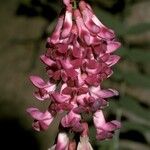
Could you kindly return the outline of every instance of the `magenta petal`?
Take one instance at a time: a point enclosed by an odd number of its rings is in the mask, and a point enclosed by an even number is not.
[[[55,150],[68,150],[69,144],[69,139],[66,133],[59,133],[57,138],[57,142],[56,145]]]
[[[118,96],[119,95],[118,91],[111,89],[107,89],[109,90],[100,90],[102,91],[98,94],[103,98],[107,98],[115,96]]]
[[[77,9],[74,11],[74,15],[76,22],[78,28],[79,34],[80,39],[88,45],[92,44],[91,43],[91,37],[90,33],[87,28],[86,28],[82,18],[81,15],[80,11]]]
[[[83,1],[82,0],[79,4],[79,7],[81,11],[83,18],[83,20],[85,24],[89,31],[90,31],[94,33],[98,33],[100,31],[100,27],[95,24],[92,19],[92,16],[95,14],[91,14],[93,13],[89,10],[88,9],[86,6],[86,3]]]
[[[121,45],[119,42],[112,41],[108,41],[107,44],[107,49],[106,53],[111,53],[118,49]]]
[[[32,118],[33,116],[34,121],[33,125],[34,129],[38,131],[42,130],[46,130],[50,124],[53,120],[53,116],[47,111],[43,113],[44,112],[39,111],[39,109],[35,108],[31,107],[33,108],[28,108],[27,111],[31,116]]]
[[[102,90],[101,91],[100,86],[96,87],[91,87],[90,92],[92,97],[93,96],[95,98],[107,98],[111,97],[116,96],[119,94],[118,91],[111,89],[106,90]]]
[[[53,73],[52,73],[54,81],[55,80],[59,80],[61,76],[61,70],[59,70],[57,71]]]
[[[99,36],[102,38],[109,39],[113,39],[115,36],[113,31],[105,27],[101,27],[101,30],[98,35]]]
[[[48,99],[50,96],[47,92],[43,93],[39,90],[38,92],[34,92],[33,94],[38,100],[43,101],[46,99]]]
[[[52,94],[53,99],[57,102],[60,103],[67,102],[70,98],[70,96],[61,94],[55,92],[55,93]]]
[[[66,44],[60,43],[55,46],[57,46],[57,50],[61,53],[63,54],[67,52],[68,48],[68,45]]]
[[[96,138],[101,141],[102,140],[109,139],[113,137],[113,134],[111,132],[107,132],[104,131],[100,132],[100,133],[96,135]]]
[[[43,79],[38,76],[30,76],[30,79],[33,84],[37,87],[40,88],[44,88],[48,86],[44,81]]]
[[[73,67],[69,59],[65,59],[67,60],[60,60],[61,64],[64,69],[69,69]]]
[[[109,131],[113,131],[120,128],[121,126],[120,122],[119,122],[115,120],[114,121],[108,122],[102,127],[104,130]]]
[[[82,57],[82,53],[80,49],[74,46],[73,49],[72,53],[75,58],[81,58]]]
[[[61,122],[62,126],[66,128],[70,128],[75,131],[78,132],[79,132],[83,129],[82,128],[80,121],[80,115],[75,113],[72,111],[70,111],[67,115],[62,118]]]
[[[50,40],[47,42],[50,42],[54,44],[58,43],[59,41],[61,31],[63,24],[64,19],[64,15],[60,16],[59,17],[57,23],[53,32],[51,36],[48,40]]]
[[[76,60],[72,60],[71,63],[74,69],[80,68],[82,64],[82,59],[74,59]]]
[[[30,109],[29,107],[26,111],[33,117],[33,119],[39,120],[46,119],[47,117],[47,119],[52,117],[50,113],[47,111],[44,113],[40,111],[39,110],[39,109],[32,107]]]
[[[85,78],[86,83],[90,85],[97,86],[99,85],[99,79],[97,75],[93,75],[91,76],[87,76],[86,80]]]
[[[82,87],[78,89],[78,95],[85,94],[89,91],[88,88],[89,87]]]
[[[73,22],[72,19],[72,5],[68,5],[67,8],[65,15],[63,26],[61,36],[63,38],[65,38],[69,36],[71,31]]]
[[[111,55],[106,62],[107,65],[112,66],[116,64],[120,59],[120,56],[115,55]]]
[[[86,112],[86,108],[82,106],[80,106],[75,108],[74,107],[73,111],[78,114],[80,114],[84,112]]]
[[[106,122],[102,111],[100,110],[99,110],[95,112],[93,116],[93,121],[96,128],[97,129],[101,129],[99,128],[103,127],[103,124],[104,126]]]
[[[63,2],[67,7],[70,3],[70,0],[63,0]]]
[[[67,95],[71,95],[73,91],[72,89],[73,88],[67,87],[63,89],[62,92],[62,93]]]
[[[70,79],[75,79],[76,76],[77,78],[78,73],[73,69],[68,69],[64,70],[66,71],[68,77],[72,78]]]
[[[45,55],[41,55],[40,57],[41,59],[46,65],[51,66],[55,64],[55,62],[51,59],[49,58]]]

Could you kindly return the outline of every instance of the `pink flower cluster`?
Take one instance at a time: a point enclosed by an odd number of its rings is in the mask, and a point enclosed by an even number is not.
[[[63,0],[65,7],[61,12],[54,30],[52,34],[48,39],[46,44],[47,50],[40,58],[46,66],[46,71],[49,79],[46,81],[37,76],[31,76],[30,79],[37,89],[34,95],[38,100],[42,101],[49,100],[50,104],[48,108],[45,112],[42,112],[38,109],[33,107],[26,110],[33,117],[34,121],[33,126],[36,131],[46,130],[58,113],[67,112],[65,116],[61,118],[60,127],[64,130],[80,134],[81,138],[86,137],[86,139],[82,139],[78,146],[78,150],[83,148],[82,143],[88,143],[90,149],[92,149],[88,141],[88,132],[85,132],[85,121],[82,117],[83,112],[84,113],[92,114],[98,140],[108,139],[112,137],[114,131],[120,127],[120,123],[114,120],[110,122],[106,122],[102,111],[108,104],[108,98],[118,95],[118,91],[111,89],[101,89],[101,82],[110,77],[113,73],[112,66],[117,63],[120,57],[111,53],[115,52],[120,47],[120,43],[116,41],[114,32],[101,23],[94,13],[92,9],[88,3],[82,0],[76,1],[77,9],[73,5],[74,1],[68,0]],[[69,148],[69,140],[66,133],[60,133],[58,135],[58,142],[60,143],[53,146],[53,149],[64,150]],[[65,141],[65,144],[61,141]]]

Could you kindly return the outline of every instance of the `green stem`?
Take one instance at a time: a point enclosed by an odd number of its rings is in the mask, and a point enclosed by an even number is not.
[[[119,140],[120,130],[116,131],[116,133],[114,137],[114,150],[119,150]],[[121,122],[122,113],[122,109],[118,109],[117,112],[117,120]]]
[[[76,0],[74,0],[73,4],[73,8],[76,9],[77,9],[77,4]]]

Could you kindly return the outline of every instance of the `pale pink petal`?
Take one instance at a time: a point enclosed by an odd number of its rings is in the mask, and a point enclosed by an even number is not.
[[[64,19],[64,15],[63,15],[59,17],[57,23],[53,32],[50,38],[49,37],[47,42],[49,43],[53,43],[54,44],[59,43],[60,35],[63,24]]]
[[[69,144],[69,139],[66,133],[59,133],[57,138],[57,142],[56,145],[55,150],[68,150]]]
[[[40,88],[44,88],[48,86],[43,79],[38,76],[30,76],[30,79],[33,84],[37,87]]]
[[[51,95],[56,102],[61,103],[69,101],[70,97],[69,95],[65,95],[61,94],[54,92],[56,93],[52,93]]]
[[[80,115],[75,113],[72,111],[71,111],[66,115],[64,115],[66,116],[62,118],[61,122],[62,126],[66,128],[70,128],[72,130],[76,132],[81,132],[82,130],[82,126],[80,122],[81,118],[81,116]]]
[[[38,111],[40,110],[36,108],[31,107],[33,108],[28,108],[27,111],[31,116],[34,120],[33,124],[32,125],[34,129],[38,131],[42,130],[46,130],[53,120],[53,117],[50,112],[47,111],[45,112]]]
[[[107,139],[111,139],[113,137],[113,133],[105,131],[100,131],[102,132],[98,132],[100,133],[96,135],[96,139],[100,140],[101,141]]]
[[[43,63],[47,64],[45,65],[51,66],[55,64],[56,64],[53,60],[49,58],[45,55],[41,55],[40,57]]]
[[[105,90],[101,90],[100,86],[94,87],[94,86],[90,88],[90,92],[92,97],[97,98],[107,98],[111,97],[116,96],[119,94],[116,90],[111,89]]]
[[[67,60],[60,60],[61,64],[64,70],[65,69],[69,69],[73,68],[73,67],[69,59],[65,59]]]
[[[95,112],[93,116],[94,126],[95,124],[96,129],[100,128],[104,126],[106,122],[102,111],[100,110],[96,112]]]
[[[112,41],[108,41],[107,44],[107,48],[106,53],[111,53],[115,51],[121,46],[120,42]]]
[[[63,38],[65,38],[69,36],[71,31],[73,22],[72,19],[72,5],[68,5],[66,9],[67,9],[65,15],[63,26],[61,36]]]
[[[80,136],[80,141],[77,147],[77,150],[93,150],[93,149],[89,141],[89,137],[85,136],[84,137]]]
[[[80,39],[88,45],[92,44],[91,43],[91,38],[90,40],[91,37],[89,32],[85,26],[82,18],[79,10],[77,8],[74,12],[74,15],[76,22],[78,28],[79,34]]]
[[[67,7],[70,3],[70,0],[63,0],[63,2]]]
[[[84,1],[80,1],[79,6],[80,9],[82,14],[84,23],[85,25],[88,29],[90,31],[94,33],[98,33],[100,31],[100,27],[95,24],[92,19],[93,14],[91,12],[86,6],[86,3]]]
[[[116,64],[120,59],[120,56],[114,55],[110,55],[110,56],[106,62],[105,63],[110,66],[112,66]]]
[[[50,95],[45,91],[46,92],[41,92],[41,90],[38,91],[33,93],[33,94],[38,100],[43,101],[46,99],[50,98]]]
[[[114,120],[110,122],[107,122],[102,128],[107,131],[113,131],[120,128],[121,127],[121,123],[119,121],[115,120]]]

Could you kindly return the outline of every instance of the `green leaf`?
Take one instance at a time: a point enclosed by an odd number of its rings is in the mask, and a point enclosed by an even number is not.
[[[135,87],[135,86],[138,87],[146,88],[150,88],[150,80],[149,76],[141,74],[141,73],[135,71],[121,70],[121,68],[116,68],[114,72],[115,72],[112,77],[112,80],[116,82],[119,82],[120,84],[121,81],[126,82],[124,83],[130,86]]]
[[[150,131],[150,127],[145,125],[139,124],[138,124],[134,122],[124,121],[126,122],[121,123],[123,124],[122,129],[122,131],[135,130],[140,131],[138,132],[146,133]]]
[[[143,107],[139,105],[138,101],[128,96],[125,96],[121,98],[119,102],[119,103],[123,110],[124,110],[128,111],[132,113],[136,116],[140,118],[144,119],[148,121],[150,120],[150,111],[147,111],[149,110],[143,108]]]
[[[121,58],[128,60],[132,62],[139,63],[149,63],[150,59],[150,51],[142,49],[135,49],[131,48],[133,49],[122,48],[116,53],[121,56],[123,57]]]
[[[147,22],[143,23],[142,23],[134,25],[130,27],[126,30],[125,34],[139,34],[144,33],[150,31],[150,23],[145,23]]]

